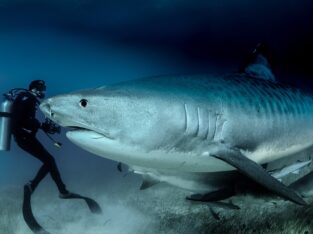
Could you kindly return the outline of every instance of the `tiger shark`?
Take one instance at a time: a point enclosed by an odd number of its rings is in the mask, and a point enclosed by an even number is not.
[[[252,54],[251,59],[240,72],[223,75],[159,76],[127,81],[98,88],[78,91],[49,98],[39,106],[45,116],[69,130],[66,135],[73,143],[86,150],[99,156],[127,164],[132,172],[142,175],[144,180],[141,190],[160,182],[165,182],[203,195],[202,198],[190,197],[192,199],[220,200],[228,196],[226,191],[242,178],[246,177],[281,197],[301,205],[306,204],[296,186],[291,187],[284,184],[263,166],[268,163],[300,153],[313,145],[313,97],[295,88],[278,83],[272,72],[262,47],[259,46]],[[296,171],[302,167],[296,166]]]

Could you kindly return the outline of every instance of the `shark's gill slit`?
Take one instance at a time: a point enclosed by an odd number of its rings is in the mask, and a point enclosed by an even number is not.
[[[208,122],[204,125],[206,126],[205,129],[205,133],[203,139],[204,140],[208,139],[209,132],[210,120],[209,115],[209,111],[205,109],[205,120]]]
[[[200,112],[199,114],[200,111],[198,106],[197,108],[197,112],[196,110],[197,116],[197,127],[195,133],[195,137],[199,136],[200,124]]]
[[[210,118],[209,125],[209,129],[208,134],[209,132],[207,140],[213,140],[214,138],[215,133],[216,129],[216,113],[215,113],[211,111],[209,113],[209,120]]]
[[[187,104],[184,104],[184,109],[185,123],[185,133],[187,133],[188,125],[188,117],[187,108]]]

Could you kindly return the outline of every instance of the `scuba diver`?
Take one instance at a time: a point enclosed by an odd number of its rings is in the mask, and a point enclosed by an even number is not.
[[[55,141],[49,134],[60,133],[61,128],[49,119],[46,119],[42,124],[36,117],[36,112],[41,99],[45,97],[46,86],[44,80],[34,80],[29,85],[29,89],[24,89],[18,88],[10,90],[9,92],[4,94],[4,100],[0,106],[0,151],[10,151],[11,135],[13,135],[18,146],[25,151],[42,162],[43,164],[37,173],[34,179],[25,185],[24,186],[23,209],[23,216],[26,223],[31,230],[35,233],[48,233],[36,220],[31,207],[31,196],[40,182],[49,173],[57,186],[59,193],[59,197],[65,199],[81,199],[85,201],[90,211],[95,214],[101,214],[102,210],[99,204],[94,200],[88,197],[82,196],[68,191],[61,178],[59,170],[53,157],[43,146],[36,137],[38,130],[41,129],[45,132],[49,139],[53,141],[55,146],[61,147],[61,143]]]
[[[49,173],[57,186],[60,198],[67,198],[72,195],[67,189],[61,178],[59,170],[53,157],[43,146],[36,137],[36,134],[40,128],[46,133],[49,134],[60,132],[60,127],[56,126],[53,122],[47,119],[44,123],[40,123],[36,118],[36,112],[41,99],[45,97],[46,86],[44,80],[34,80],[29,85],[28,90],[19,92],[14,100],[12,108],[12,133],[16,142],[19,147],[42,162],[43,164],[36,175],[35,178],[25,185],[24,188],[31,194],[46,175]]]

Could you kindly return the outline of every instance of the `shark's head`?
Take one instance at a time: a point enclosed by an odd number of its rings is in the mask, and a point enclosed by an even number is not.
[[[73,142],[86,150],[102,156],[108,157],[116,161],[129,162],[129,155],[134,151],[145,152],[163,147],[177,137],[176,132],[184,128],[184,121],[178,121],[172,116],[184,110],[181,106],[172,106],[167,103],[163,103],[162,99],[153,97],[139,92],[135,93],[128,90],[109,88],[99,88],[97,89],[85,90],[63,95],[55,96],[44,101],[40,106],[45,116],[64,127],[69,127],[67,137]],[[132,154],[140,154],[135,152]]]
[[[92,93],[91,90],[85,90],[79,92],[56,96],[46,100],[39,106],[45,116],[64,127],[70,127],[69,136],[73,136],[82,132],[85,134],[97,134],[109,138],[113,138],[113,129],[116,129],[117,121],[114,111],[109,109],[114,109],[110,103],[109,97],[100,96],[100,92],[98,90]],[[110,133],[107,131],[105,126],[111,126]],[[104,111],[100,111],[103,107]]]

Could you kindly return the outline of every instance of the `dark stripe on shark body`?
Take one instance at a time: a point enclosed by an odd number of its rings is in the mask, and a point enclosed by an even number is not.
[[[241,87],[237,87],[240,89],[246,89],[246,91],[249,95],[249,96],[245,101],[243,107],[244,109],[253,107],[253,111],[255,111],[259,116],[261,111],[263,113],[266,118],[272,118],[274,113],[275,113],[276,108],[274,105],[273,101],[270,101],[273,97],[272,93],[265,89],[260,89],[260,87],[255,85],[251,85],[250,81],[247,83],[243,83]]]
[[[252,81],[252,78],[249,82],[243,83],[239,82],[240,79],[236,78],[233,83],[234,88],[231,94],[227,94],[227,99],[231,98],[232,99],[239,99],[237,96],[243,97],[246,96],[245,100],[239,100],[233,101],[236,108],[240,107],[244,109],[246,105],[251,108],[251,101],[255,103],[253,105],[257,111],[263,113],[269,118],[280,119],[280,120],[289,118],[293,119],[297,116],[302,115],[306,113],[312,109],[307,98],[299,95],[299,91],[295,89],[287,88],[275,83],[270,82],[266,82]],[[252,98],[248,97],[252,95]]]
[[[297,108],[295,99],[293,95],[291,94],[289,90],[284,90],[285,92],[284,91],[285,100],[287,104],[288,112],[292,112],[293,116],[294,117],[295,117],[300,114]]]
[[[256,111],[258,116],[262,115],[266,115],[267,111],[267,106],[264,100],[264,94],[263,94],[261,89],[254,85],[247,85],[250,83],[246,84],[245,85],[245,90],[246,88],[249,93],[250,97],[250,100],[253,102],[250,104],[255,106],[255,111]]]
[[[267,124],[272,125],[285,125],[296,122],[294,121],[300,122],[307,114],[313,110],[313,101],[312,96],[308,95],[304,96],[297,89],[271,82],[239,75],[228,76],[217,79],[209,79],[205,84],[208,89],[207,97],[217,103],[220,99],[222,108],[229,108],[234,113],[242,113],[257,117],[256,121],[260,118],[267,120]],[[209,128],[207,132],[207,139],[211,139],[216,135],[217,127],[217,120],[212,112],[208,111],[208,115],[207,119]],[[198,110],[194,108],[196,112],[198,129],[195,133],[196,136],[202,136],[202,124],[200,124],[203,112],[201,108]]]

